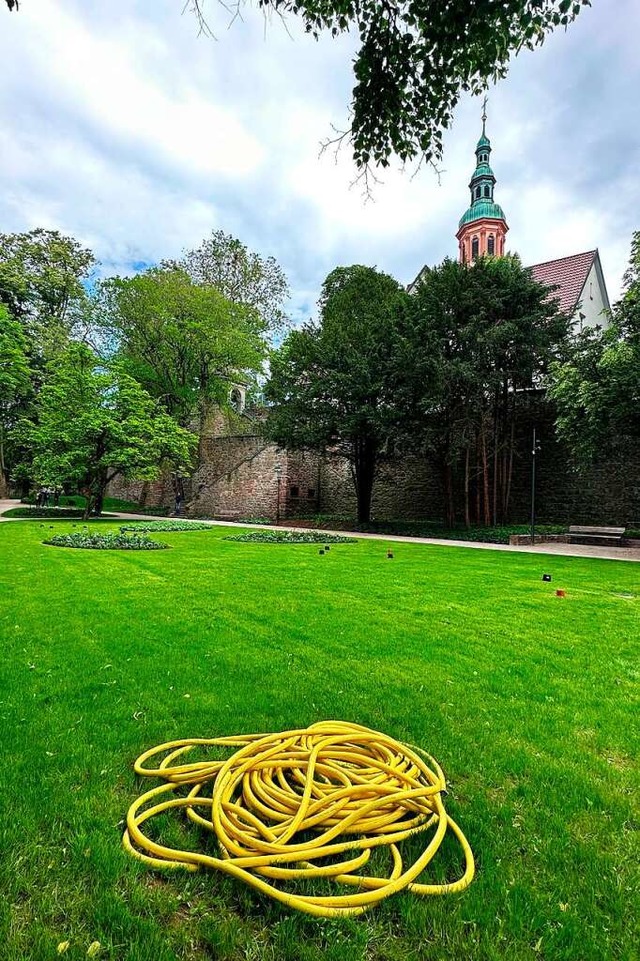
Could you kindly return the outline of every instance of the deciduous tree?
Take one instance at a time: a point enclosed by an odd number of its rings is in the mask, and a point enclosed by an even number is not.
[[[396,417],[394,392],[398,377],[396,348],[399,335],[399,319],[408,295],[393,278],[372,268],[358,265],[334,270],[325,280],[320,301],[320,321],[291,332],[271,360],[271,376],[265,388],[265,396],[272,405],[266,428],[269,434],[278,444],[295,449],[329,449],[346,457],[352,468],[357,498],[359,522],[370,520],[371,498],[376,472],[385,444],[392,438]]]
[[[237,239],[221,230],[216,230],[198,248],[186,252],[180,260],[165,265],[184,270],[196,285],[213,288],[234,304],[244,305],[256,311],[264,323],[268,331],[278,331],[286,324],[284,305],[289,296],[288,282],[282,269],[271,255],[265,258],[250,250]]]
[[[21,324],[12,319],[6,307],[0,303],[0,492],[5,493],[8,487],[10,469],[13,464],[12,450],[8,450],[7,445],[11,445],[11,433],[20,414],[24,412],[24,406],[32,391],[31,371],[28,353],[28,343]]]
[[[157,398],[181,425],[187,426],[198,416],[202,425],[211,403],[225,404],[233,377],[250,377],[260,370],[267,351],[264,337],[266,325],[255,307],[233,302],[215,288],[195,283],[183,269],[157,268],[131,278],[114,278],[99,284],[94,309],[97,325],[111,340],[112,346],[126,368],[153,397]]]
[[[576,340],[572,358],[554,366],[550,392],[558,411],[556,426],[559,434],[568,445],[576,462],[582,465],[590,463],[596,457],[624,457],[637,450],[640,443],[640,230],[633,235],[629,268],[625,274],[623,296],[613,309],[611,325],[605,329],[588,331]]]
[[[158,476],[164,463],[186,471],[191,461],[195,439],[189,431],[180,427],[146,391],[116,363],[107,368],[100,364],[86,345],[71,343],[59,356],[38,398],[37,420],[24,421],[17,429],[29,452],[31,474],[37,482],[56,486],[70,483],[87,497],[85,516],[100,512],[107,484],[118,472],[128,479],[151,480]]]
[[[56,231],[38,228],[25,233],[0,234],[0,302],[5,304],[15,319],[21,322],[34,341],[34,347],[41,353],[65,340],[78,320],[79,309],[84,303],[86,295],[84,284],[96,263],[93,253],[73,238]]]

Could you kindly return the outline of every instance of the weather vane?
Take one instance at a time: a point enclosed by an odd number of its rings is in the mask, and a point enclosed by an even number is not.
[[[485,93],[484,99],[482,104],[483,110],[481,119],[483,123],[483,135],[485,132],[485,125],[487,117],[486,111],[486,107],[488,99],[488,97]]]

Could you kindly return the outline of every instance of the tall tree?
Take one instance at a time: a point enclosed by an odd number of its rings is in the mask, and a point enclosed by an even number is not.
[[[286,321],[284,305],[289,296],[288,282],[282,269],[271,255],[265,259],[255,252],[251,252],[239,240],[221,230],[216,230],[196,249],[186,252],[179,261],[167,262],[166,266],[184,270],[195,284],[213,288],[233,303],[247,306],[258,312],[269,331],[281,330]]]
[[[129,479],[150,480],[156,478],[166,463],[183,470],[189,469],[195,439],[189,431],[180,427],[146,391],[117,364],[105,368],[85,345],[73,343],[60,353],[38,398],[37,420],[23,421],[16,430],[29,452],[30,471],[36,482],[51,485],[71,484],[87,496],[85,516],[101,512],[105,489],[117,472]]]
[[[318,39],[323,33],[335,37],[345,33],[358,34],[360,46],[353,61],[354,84],[351,107],[351,126],[344,136],[350,140],[356,165],[363,170],[371,163],[386,166],[393,154],[405,162],[416,158],[439,159],[442,154],[442,132],[451,126],[455,107],[463,92],[479,93],[489,82],[506,76],[510,58],[522,50],[539,46],[553,29],[568,26],[590,0],[449,0],[257,0],[263,10],[300,17],[305,30]],[[202,0],[191,0],[185,5],[197,14],[202,28],[207,29]],[[10,9],[19,7],[17,0],[5,0]],[[178,0],[176,9],[185,9],[184,0]],[[240,11],[244,0],[240,0],[232,6]]]
[[[377,468],[385,445],[393,435],[395,420],[394,391],[398,378],[396,355],[399,318],[407,298],[406,293],[393,278],[372,268],[358,265],[334,270],[325,280],[320,301],[320,321],[291,332],[271,360],[271,376],[265,388],[266,399],[272,405],[266,427],[267,432],[278,444],[295,449],[329,449],[346,457],[352,468],[360,522],[369,522],[372,492]]]
[[[5,494],[8,489],[10,469],[13,465],[13,451],[9,452],[8,447],[11,443],[11,433],[20,415],[25,412],[24,406],[32,391],[31,371],[28,354],[28,343],[21,324],[12,319],[6,307],[0,303],[0,493]]]
[[[449,260],[426,272],[409,308],[406,335],[414,361],[408,369],[408,381],[414,385],[413,402],[407,409],[408,438],[413,444],[436,455],[441,467],[446,497],[446,519],[451,525],[462,515],[467,525],[498,523],[508,518],[514,462],[516,427],[521,408],[528,405],[528,392],[540,385],[553,360],[557,359],[567,336],[569,319],[558,311],[556,303],[549,299],[549,288],[537,283],[516,257],[481,258],[469,266]],[[424,357],[438,357],[439,397],[433,404],[433,386],[428,384],[424,397],[421,386],[425,381],[419,364]]]
[[[266,326],[256,308],[231,301],[216,289],[194,283],[183,269],[151,269],[132,278],[113,278],[98,285],[94,306],[95,323],[108,337],[125,367],[153,397],[157,398],[177,421],[185,427],[198,417],[202,425],[212,403],[224,404],[234,377],[249,376],[260,370],[267,350],[264,338]]]
[[[38,228],[25,233],[0,234],[0,302],[6,305],[14,318],[21,321],[35,339],[52,338],[69,333],[77,319],[77,308],[85,299],[84,283],[88,278],[95,264],[94,254],[73,238],[55,231]]]
[[[561,437],[568,445],[576,462],[583,465],[598,457],[624,457],[637,450],[640,443],[640,230],[633,234],[629,267],[625,274],[623,295],[613,309],[610,327],[587,332],[577,339],[570,359],[553,367],[550,394],[557,407],[556,429]]]

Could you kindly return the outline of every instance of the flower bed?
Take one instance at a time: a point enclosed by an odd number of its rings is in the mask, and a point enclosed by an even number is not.
[[[4,511],[3,517],[45,519],[59,519],[82,518],[84,515],[84,510],[79,508],[59,507],[40,508],[34,507],[17,507]],[[109,517],[110,515],[102,513],[101,517]]]
[[[139,522],[132,522],[119,528],[122,533],[133,532],[174,532],[212,530],[212,525],[194,521],[151,521],[147,522],[141,521]]]
[[[280,530],[250,531],[246,533],[226,536],[224,540],[246,543],[299,544],[325,544],[348,543],[357,543],[357,539],[337,535],[327,534],[320,531],[296,531]]]
[[[167,549],[169,545],[161,542],[153,541],[149,537],[114,533],[104,533],[75,532],[56,536],[44,541],[44,544],[59,547],[100,550],[152,550]]]

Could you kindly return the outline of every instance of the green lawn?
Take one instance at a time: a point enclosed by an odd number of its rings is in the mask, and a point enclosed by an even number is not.
[[[322,557],[316,547],[224,542],[225,529],[157,536],[173,550],[135,553],[69,550],[41,546],[49,526],[18,521],[0,524],[0,731],[0,958],[4,961],[54,959],[60,942],[70,941],[65,959],[83,959],[91,942],[101,942],[101,958],[124,961],[221,960],[228,961],[498,961],[599,961],[637,958],[638,778],[637,673],[640,630],[640,566],[630,563],[394,543],[391,561],[381,540],[335,546]],[[130,767],[141,750],[170,738],[295,728],[326,717],[356,721],[423,747],[440,761],[450,782],[447,808],[466,833],[477,859],[478,877],[464,894],[440,899],[398,895],[362,917],[344,922],[318,921],[288,911],[224,876],[157,873],[126,856],[120,845],[123,815],[141,789]],[[431,873],[458,871],[457,847],[452,843]],[[55,533],[73,528],[59,521]]]

